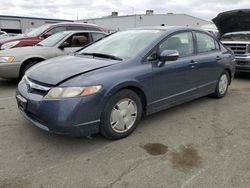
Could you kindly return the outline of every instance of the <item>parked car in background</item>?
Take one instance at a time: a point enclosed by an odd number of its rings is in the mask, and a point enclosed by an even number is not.
[[[76,51],[88,44],[100,39],[106,36],[106,34],[102,32],[94,31],[63,31],[65,32],[60,32],[53,35],[42,41],[35,46],[27,47],[22,47],[5,50],[0,51],[0,77],[10,79],[21,78],[28,69],[34,65],[40,62],[50,58],[71,53]]]
[[[53,58],[37,65],[27,71],[22,81],[19,83],[16,96],[19,109],[23,115],[41,129],[60,134],[65,134],[77,136],[94,134],[99,132],[109,139],[119,139],[127,136],[133,132],[140,120],[142,115],[148,115],[173,106],[204,96],[211,94],[215,97],[220,98],[224,97],[234,76],[235,67],[234,56],[232,52],[224,47],[213,35],[205,31],[183,27],[158,27],[154,28],[143,28],[119,32],[105,38],[69,56]]]
[[[9,33],[4,33],[6,34],[2,34],[0,35],[0,39],[1,39],[9,37],[14,37],[19,35],[20,36],[23,34]]]
[[[236,71],[241,72],[250,72],[250,18],[250,9],[244,9],[242,10],[235,10],[221,13],[215,18],[213,20],[219,30],[219,31],[221,35],[221,40],[223,44],[234,52],[236,60]]]
[[[32,46],[37,44],[41,41],[50,36],[58,32],[72,30],[88,30],[99,31],[103,31],[102,28],[98,27],[97,25],[91,24],[82,23],[74,22],[64,22],[66,23],[47,24],[40,27],[34,29],[28,33],[24,35],[10,38],[2,39],[0,39],[0,49],[3,50],[17,47]]]
[[[4,31],[0,31],[0,36],[6,34],[8,34]]]

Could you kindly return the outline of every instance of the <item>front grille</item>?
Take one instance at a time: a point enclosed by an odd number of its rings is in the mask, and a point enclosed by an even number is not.
[[[247,53],[247,46],[248,48],[247,44],[238,44],[228,43],[224,43],[225,46],[231,49],[234,53],[234,54],[239,55],[241,55]]]
[[[41,95],[45,95],[50,89],[50,87],[43,85],[45,84],[41,85],[40,82],[38,85],[36,82],[25,76],[24,78],[28,89],[28,92],[32,93],[30,92],[35,93]]]

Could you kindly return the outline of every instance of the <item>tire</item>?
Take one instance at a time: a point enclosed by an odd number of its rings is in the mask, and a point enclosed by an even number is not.
[[[115,94],[109,99],[104,108],[101,118],[100,131],[103,136],[107,138],[112,140],[121,139],[126,137],[130,135],[135,129],[137,125],[140,121],[142,114],[142,104],[140,99],[138,95],[134,92],[130,90],[126,89],[124,89]]]
[[[22,79],[25,74],[26,71],[33,66],[38,63],[40,62],[38,61],[35,61],[27,63],[22,67],[20,74],[20,79]]]
[[[223,98],[227,93],[230,81],[230,79],[228,71],[224,71],[220,76],[216,87],[215,92],[211,95],[215,98]]]

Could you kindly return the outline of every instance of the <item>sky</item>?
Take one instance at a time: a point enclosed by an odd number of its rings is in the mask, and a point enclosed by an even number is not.
[[[198,17],[206,20],[210,20],[215,17],[218,13],[229,10],[246,8],[250,8],[250,0],[62,0],[55,1],[41,0],[1,0],[0,13],[2,15],[20,16],[37,17],[49,18],[64,19],[68,19],[72,20],[81,19],[96,18],[110,15],[112,11],[117,11],[121,15],[140,14],[144,14],[147,9],[153,9],[155,14],[176,13],[183,13]]]

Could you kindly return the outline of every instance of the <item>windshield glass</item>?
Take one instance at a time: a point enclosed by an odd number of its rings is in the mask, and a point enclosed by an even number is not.
[[[39,43],[38,42],[38,46],[52,47],[54,46],[62,40],[68,35],[68,32],[60,32],[58,33],[57,33],[47,38]]]
[[[26,35],[29,37],[34,37],[39,35],[49,28],[49,25],[43,25],[43,26],[36,28],[32,30],[28,33]]]
[[[225,41],[249,41],[250,39],[250,33],[233,33],[235,34],[231,33],[233,34],[227,34],[223,36],[222,35],[222,40]]]
[[[116,33],[95,43],[88,47],[80,51],[79,54],[84,54],[84,53],[88,54],[95,53],[101,54],[105,54],[121,58],[123,59],[130,58],[134,57],[140,51],[143,49],[160,35],[161,32],[158,30],[132,30],[128,31],[125,31]]]

